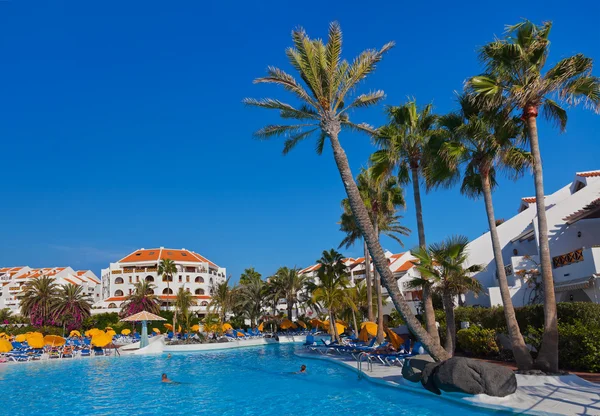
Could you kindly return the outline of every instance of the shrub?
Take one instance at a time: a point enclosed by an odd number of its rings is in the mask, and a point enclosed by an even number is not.
[[[457,332],[457,345],[465,352],[477,356],[485,356],[497,354],[499,353],[499,348],[496,342],[496,331],[492,329],[485,329],[475,325],[474,325],[466,329],[462,329]]]

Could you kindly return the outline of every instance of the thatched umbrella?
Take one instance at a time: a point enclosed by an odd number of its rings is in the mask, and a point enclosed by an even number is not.
[[[142,311],[121,320],[121,321],[132,322],[142,322],[142,332],[140,342],[140,348],[143,348],[147,346],[149,342],[148,340],[147,321],[166,321],[166,319],[159,316],[146,311]]]

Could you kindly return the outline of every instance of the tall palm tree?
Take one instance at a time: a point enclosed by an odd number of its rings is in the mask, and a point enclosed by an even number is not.
[[[21,315],[29,317],[32,325],[37,326],[52,325],[54,322],[52,310],[54,303],[59,292],[58,287],[56,283],[56,279],[45,276],[40,276],[39,278],[33,279],[27,283],[21,293],[20,305]]]
[[[535,184],[541,272],[544,289],[544,333],[541,348],[535,363],[536,367],[543,371],[558,372],[558,338],[557,315],[544,195],[542,163],[537,126],[537,117],[540,110],[545,118],[556,123],[562,132],[566,129],[567,113],[559,102],[572,105],[582,102],[600,113],[600,79],[592,75],[592,59],[580,54],[564,58],[551,68],[544,72],[549,53],[551,22],[536,25],[526,19],[517,24],[507,27],[505,39],[498,39],[484,46],[480,52],[480,57],[485,66],[485,74],[473,77],[469,80],[467,87],[486,103],[494,107],[499,101],[506,102],[511,109],[519,112],[526,124],[533,160],[534,180]]]
[[[330,326],[330,330],[333,340],[338,341],[340,340],[336,325],[336,315],[349,305],[355,311],[357,310],[347,289],[350,285],[345,267],[341,260],[343,258],[341,254],[333,249],[329,251],[323,251],[323,257],[316,262],[321,265],[317,272],[318,280],[313,291],[313,301],[322,305],[328,310]]]
[[[240,311],[242,315],[246,316],[250,321],[251,327],[254,328],[262,313],[262,309],[266,293],[266,286],[264,281],[260,279],[260,274],[257,273],[254,277],[245,280],[245,283],[241,284],[238,289],[236,299],[236,309]]]
[[[129,316],[142,311],[147,311],[154,314],[158,314],[160,311],[160,302],[158,298],[154,293],[156,286],[149,282],[142,280],[142,281],[135,283],[133,292],[127,296],[121,307],[121,316]]]
[[[306,275],[299,274],[299,270],[295,268],[281,267],[276,271],[275,278],[276,283],[281,289],[281,293],[286,300],[288,319],[292,319],[293,310],[295,305],[297,305],[302,291],[304,289],[307,279]]]
[[[163,259],[159,262],[158,271],[158,276],[162,276],[162,281],[167,283],[167,294],[166,299],[168,308],[171,301],[169,297],[172,293],[169,283],[173,281],[173,275],[177,273],[177,268],[173,260],[169,259]],[[176,333],[176,318],[177,312],[174,301],[173,304],[173,337]]]
[[[508,172],[516,180],[531,163],[531,155],[519,146],[523,131],[522,124],[518,118],[510,116],[503,107],[483,111],[469,95],[459,95],[460,110],[440,118],[440,126],[443,131],[439,137],[438,154],[448,166],[447,171],[454,173],[457,180],[460,175],[460,168],[463,167],[461,193],[472,198],[484,197],[497,276],[499,284],[509,336],[518,368],[525,371],[532,367],[533,360],[526,346],[516,318],[506,276],[492,199],[492,193],[497,184],[496,175],[498,171]]]
[[[231,311],[235,303],[235,297],[234,288],[229,286],[230,276],[224,281],[212,283],[210,290],[211,300],[208,306],[209,312],[218,311],[219,316],[221,323],[225,322],[226,314]]]
[[[253,281],[260,280],[262,276],[262,275],[253,268],[248,268],[244,270],[240,277],[239,283],[243,285]]]
[[[453,236],[440,243],[431,244],[428,249],[419,248],[412,253],[420,261],[416,267],[422,277],[410,283],[415,286],[423,284],[419,280],[433,281],[433,290],[438,290],[442,297],[446,319],[447,332],[446,341],[446,351],[452,356],[456,345],[456,333],[454,313],[455,304],[453,298],[471,291],[477,294],[481,292],[482,288],[481,283],[470,275],[484,269],[483,265],[472,265],[466,268],[463,266],[467,259],[467,247],[469,240],[464,236]]]
[[[283,296],[283,288],[278,280],[276,275],[275,275],[268,278],[265,284],[265,302],[271,309],[273,316],[277,315],[277,306],[279,302]]]
[[[186,321],[186,328],[189,329],[189,319],[191,306],[192,307],[196,305],[196,300],[190,291],[186,290],[182,287],[180,287],[176,295],[175,302],[175,308],[173,328],[175,328],[177,314],[183,316]]]
[[[12,311],[8,308],[2,308],[4,309],[0,309],[0,323],[6,324],[10,323],[12,317]]]
[[[82,286],[71,284],[66,284],[60,286],[55,300],[52,307],[52,312],[55,322],[60,322],[63,327],[63,331],[70,331],[81,327],[82,321],[91,315],[91,298],[84,293]]]
[[[419,247],[426,248],[426,242],[420,188],[420,182],[431,161],[428,148],[430,140],[437,133],[437,117],[433,112],[433,107],[430,103],[419,110],[415,99],[400,106],[392,106],[387,109],[389,123],[377,130],[376,142],[382,147],[371,156],[372,168],[375,176],[385,178],[397,173],[398,181],[404,185],[412,182],[418,233]],[[435,314],[429,290],[430,285],[423,283],[423,302],[427,331],[435,343],[439,344],[439,337],[435,320]]]
[[[280,68],[270,67],[266,77],[256,79],[255,83],[274,83],[293,93],[302,103],[296,107],[274,99],[244,99],[245,104],[262,108],[279,110],[281,118],[298,120],[299,124],[268,125],[255,133],[258,138],[266,139],[282,135],[287,137],[284,146],[284,153],[289,152],[301,141],[314,134],[318,136],[316,150],[321,155],[327,139],[331,145],[334,157],[353,212],[362,234],[366,239],[371,257],[385,284],[395,305],[406,321],[408,326],[436,360],[447,359],[448,355],[423,329],[411,310],[399,289],[392,273],[388,267],[387,261],[357,187],[345,152],[340,143],[340,134],[343,129],[373,134],[373,128],[364,123],[358,124],[350,121],[349,110],[372,106],[381,102],[384,97],[383,91],[376,91],[351,98],[350,94],[367,75],[373,72],[385,53],[393,47],[393,43],[388,43],[379,50],[366,50],[350,63],[341,59],[342,33],[338,24],[334,22],[330,26],[327,44],[319,39],[310,39],[302,28],[292,31],[293,47],[287,49],[286,54],[291,64],[299,73],[304,86]]]

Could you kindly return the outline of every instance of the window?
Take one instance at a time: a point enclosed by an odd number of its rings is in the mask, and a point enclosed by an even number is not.
[[[178,280],[181,284],[182,280],[182,276],[180,274],[178,277]]]
[[[183,252],[180,254],[183,256],[187,256],[187,253]]]
[[[195,283],[204,283],[204,279],[201,277],[199,276],[195,278]]]
[[[211,278],[210,277],[209,282],[212,286],[213,282],[213,279]]]
[[[122,290],[117,290],[114,292],[114,296],[123,296],[124,294]]]
[[[189,292],[190,292],[190,288],[186,288],[186,291]]]
[[[115,279],[115,284],[123,284],[124,282],[123,278],[119,277]]]
[[[149,252],[149,255],[154,255],[155,253],[156,252],[153,251]]]
[[[150,294],[154,295],[155,293],[153,289],[148,289],[148,294]]]
[[[204,307],[208,306],[208,302],[207,301],[203,301],[202,303],[201,301],[201,306],[205,306]]]
[[[190,277],[188,274],[186,277],[186,282],[190,282]]]
[[[136,283],[139,283],[139,276],[136,276]]]
[[[129,276],[129,283],[132,283],[132,276]]]
[[[164,275],[163,274],[162,281],[164,282],[168,281],[171,282],[173,281],[173,277],[172,276]]]
[[[148,276],[147,275],[145,279],[146,281],[147,282],[154,282],[154,277],[149,275]]]
[[[110,303],[108,306],[108,308],[117,308],[116,304],[114,303]]]
[[[195,295],[204,295],[205,293],[204,289],[199,288],[195,290]]]
[[[167,295],[171,295],[173,294],[173,290],[169,288],[165,288],[162,293],[162,294]]]

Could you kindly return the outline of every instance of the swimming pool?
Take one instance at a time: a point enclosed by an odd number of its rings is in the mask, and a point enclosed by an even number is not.
[[[489,415],[493,412],[460,406],[433,397],[380,386],[365,380],[358,380],[356,373],[332,363],[303,359],[294,355],[292,345],[276,345],[232,350],[183,354],[174,354],[170,360],[165,355],[151,356],[99,357],[0,366],[0,385],[4,388],[0,398],[0,414],[14,416],[38,414],[53,415],[177,415],[200,414],[225,416],[234,415],[311,415],[408,415],[412,416],[433,415]],[[166,384],[160,382],[161,373],[167,373],[169,378],[183,384]],[[303,364],[307,364],[308,374],[293,374]]]

